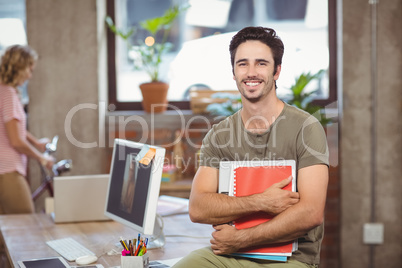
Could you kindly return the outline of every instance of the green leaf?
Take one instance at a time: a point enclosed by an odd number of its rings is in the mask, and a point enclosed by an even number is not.
[[[163,25],[162,23],[163,19],[159,17],[151,19],[150,19],[140,22],[140,26],[144,29],[148,31],[153,35],[157,35],[155,34],[161,29]]]
[[[171,25],[180,13],[182,11],[188,8],[188,5],[182,5],[181,7],[173,6],[166,10],[162,16],[149,19],[140,22],[139,24],[141,28],[147,31],[155,38],[159,31],[163,31],[163,37],[161,43],[156,43],[152,46],[147,46],[143,40],[136,40],[137,45],[131,48],[140,55],[141,59],[134,61],[134,67],[137,69],[142,69],[148,74],[152,81],[158,81],[159,77],[159,69],[162,59],[162,55],[169,51],[172,47],[172,44],[166,42]],[[117,29],[110,17],[106,17],[105,21],[111,31],[125,40],[129,42],[129,37],[135,33],[133,28],[126,32]]]
[[[171,25],[177,17],[181,11],[178,6],[173,6],[166,10],[164,14],[160,17],[157,17],[145,20],[141,22],[140,21],[140,26],[144,29],[148,31],[153,35],[156,35],[159,30],[164,29],[169,29]]]
[[[326,125],[332,121],[324,116],[326,115],[321,115],[320,111],[321,107],[311,104],[314,99],[314,95],[317,93],[317,89],[310,92],[304,92],[307,85],[312,81],[320,78],[325,71],[326,70],[321,70],[314,74],[309,73],[311,72],[301,74],[295,79],[295,83],[290,87],[291,93],[287,102],[292,105],[297,107],[315,116],[319,120],[322,125]]]
[[[109,16],[108,15],[105,19],[105,21],[109,29],[114,33],[119,36],[124,40],[127,41],[130,36],[134,33],[134,28],[131,28],[125,33],[118,29],[115,25],[111,17]]]

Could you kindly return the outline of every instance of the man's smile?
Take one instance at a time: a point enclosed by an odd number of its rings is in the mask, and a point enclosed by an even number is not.
[[[244,82],[246,86],[251,87],[255,87],[261,84],[263,82],[261,81],[251,80],[253,81],[246,81]]]

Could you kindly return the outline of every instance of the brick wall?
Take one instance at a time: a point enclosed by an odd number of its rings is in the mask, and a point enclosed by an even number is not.
[[[329,182],[327,195],[327,199],[325,211],[325,229],[324,238],[322,243],[320,268],[335,268],[339,267],[340,247],[340,203],[339,199],[340,193],[339,180],[339,176],[338,167],[330,167],[329,174]]]
[[[325,213],[325,223],[324,227],[325,229],[324,238],[322,243],[320,268],[336,268],[340,267],[340,185],[339,162],[338,145],[339,143],[338,126],[336,122],[326,127],[327,138],[328,142],[330,166],[329,171],[329,180]]]

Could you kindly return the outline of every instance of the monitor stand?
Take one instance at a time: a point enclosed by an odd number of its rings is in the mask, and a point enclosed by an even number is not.
[[[151,249],[160,248],[164,246],[165,244],[165,237],[163,231],[163,218],[159,215],[157,214],[155,221],[153,234],[152,236],[148,238],[148,242],[147,249]]]

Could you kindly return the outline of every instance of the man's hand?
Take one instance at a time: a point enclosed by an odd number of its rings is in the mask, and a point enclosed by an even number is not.
[[[279,214],[288,208],[294,205],[300,201],[299,193],[281,189],[290,183],[293,177],[288,178],[283,180],[279,182],[274,184],[270,187],[266,189],[263,193],[257,195],[256,197],[262,206],[260,210],[273,215],[277,215]]]
[[[243,247],[243,241],[245,241],[246,237],[242,237],[242,232],[236,229],[235,227],[228,224],[223,224],[219,225],[215,225],[213,226],[215,230],[212,234],[212,238],[210,241],[212,250],[214,254],[219,255],[234,253]]]

